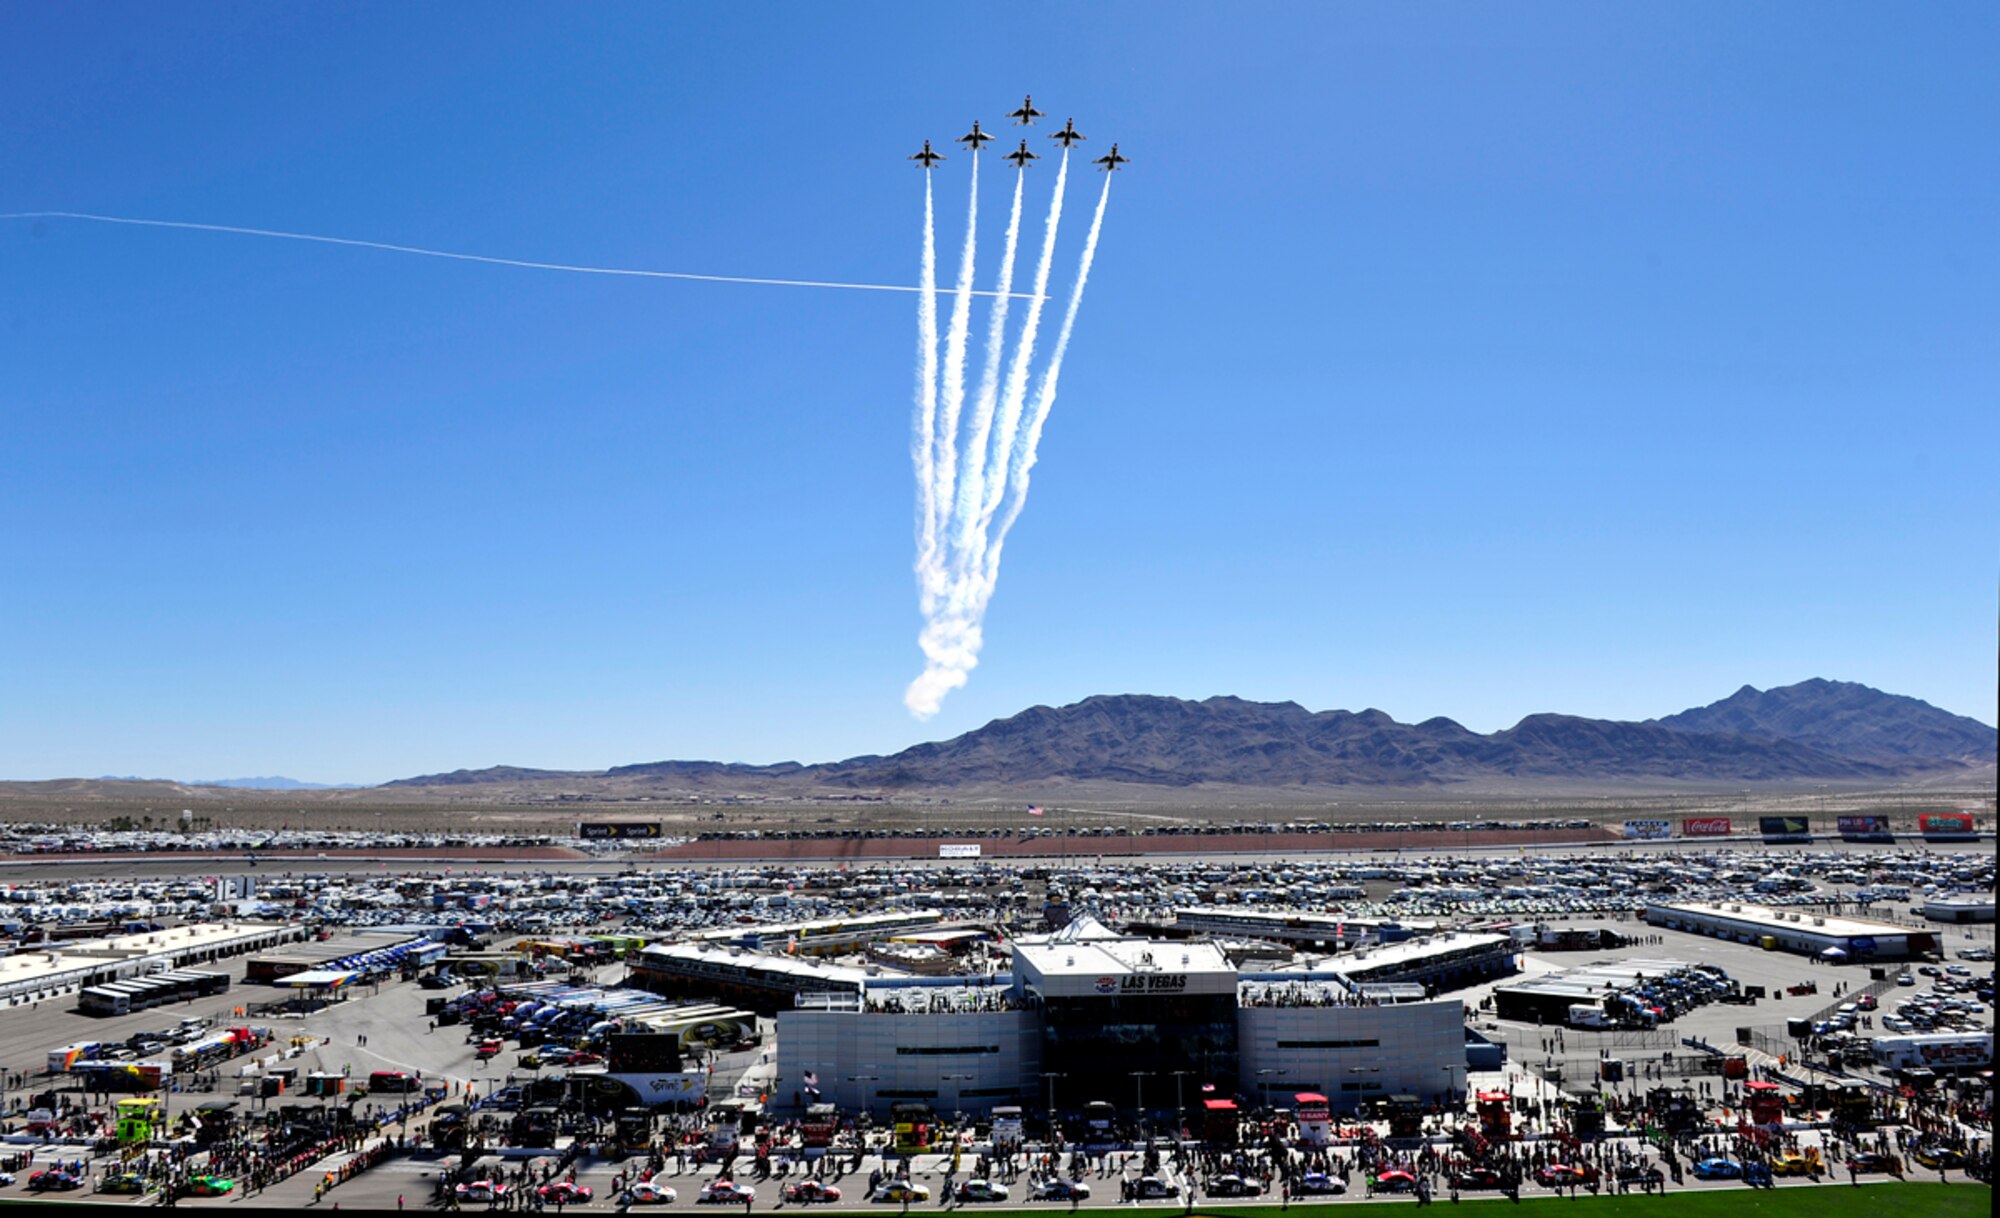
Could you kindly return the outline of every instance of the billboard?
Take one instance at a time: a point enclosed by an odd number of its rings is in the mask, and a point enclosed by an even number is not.
[[[1778,840],[1811,840],[1809,818],[1801,816],[1767,816],[1759,818],[1760,833],[1767,841]]]
[[[1891,835],[1889,819],[1886,815],[1845,815],[1837,817],[1837,825],[1840,836],[1846,840],[1888,840]]]
[[[1728,837],[1731,831],[1731,819],[1727,817],[1689,817],[1682,820],[1682,836],[1687,837]]]
[[[1649,819],[1647,820],[1629,820],[1624,823],[1624,837],[1628,839],[1645,840],[1663,840],[1671,837],[1671,826],[1669,821],[1662,819]]]
[[[1926,836],[1946,836],[1969,837],[1975,834],[1974,817],[1968,813],[1933,813],[1919,815],[1919,829]]]
[[[658,838],[662,836],[662,826],[660,822],[578,822],[577,833],[578,838],[589,840],[637,839]]]
[[[982,851],[982,846],[976,842],[969,844],[939,844],[939,858],[980,858]]]

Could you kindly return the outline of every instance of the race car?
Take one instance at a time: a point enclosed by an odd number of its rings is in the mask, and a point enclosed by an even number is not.
[[[1817,1159],[1808,1159],[1805,1155],[1795,1152],[1789,1152],[1779,1156],[1772,1163],[1772,1170],[1775,1176],[1806,1176],[1816,1174],[1820,1169]]]
[[[222,1196],[234,1190],[236,1186],[234,1181],[224,1177],[213,1175],[199,1175],[191,1178],[188,1182],[189,1191],[196,1196]]]
[[[1250,1197],[1262,1195],[1263,1187],[1260,1182],[1235,1174],[1227,1174],[1215,1178],[1208,1184],[1207,1195],[1211,1197]]]
[[[670,1204],[677,1201],[677,1192],[670,1187],[651,1182],[635,1182],[626,1189],[620,1198],[626,1205],[639,1205]]]
[[[1962,1168],[1966,1161],[1965,1155],[1954,1148],[1927,1146],[1916,1151],[1914,1157],[1918,1163],[1927,1168],[1936,1169]]]
[[[1895,1156],[1877,1152],[1863,1152],[1850,1157],[1845,1164],[1855,1174],[1878,1172],[1884,1172],[1894,1175],[1901,1175],[1901,1163]]]
[[[698,1204],[741,1204],[755,1201],[755,1189],[739,1185],[729,1179],[719,1178],[705,1184],[696,1199]]]
[[[81,1187],[83,1182],[80,1177],[72,1173],[56,1169],[47,1169],[33,1173],[28,1179],[27,1188],[31,1191],[70,1191]]]
[[[1376,1191],[1397,1192],[1414,1191],[1418,1181],[1412,1173],[1402,1170],[1387,1170],[1375,1175],[1372,1185]]]
[[[872,1202],[881,1203],[921,1203],[929,1200],[930,1192],[926,1186],[903,1180],[892,1179],[884,1182],[877,1187],[868,1199]]]
[[[1729,1180],[1741,1178],[1742,1166],[1729,1158],[1713,1157],[1698,1161],[1693,1167],[1693,1173],[1697,1179],[1708,1180]]]
[[[1090,1195],[1090,1190],[1087,1184],[1062,1178],[1056,1178],[1044,1182],[1033,1189],[1029,1195],[1029,1200],[1046,1201],[1076,1201],[1088,1199]]]
[[[994,1202],[1006,1202],[1009,1198],[1009,1191],[1005,1186],[996,1184],[986,1179],[971,1179],[960,1185],[955,1193],[955,1199],[961,1203]]]
[[[784,1201],[799,1204],[809,1204],[817,1202],[833,1203],[841,1200],[841,1191],[837,1186],[828,1185],[816,1180],[804,1180],[787,1185],[782,1191]]]
[[[456,1197],[461,1201],[484,1202],[496,1201],[507,1195],[508,1187],[504,1182],[486,1179],[458,1184],[454,1190]]]
[[[1143,1176],[1132,1184],[1133,1196],[1139,1200],[1160,1199],[1173,1199],[1178,1197],[1178,1192],[1172,1184],[1157,1176]]]
[[[1339,1178],[1317,1171],[1307,1171],[1301,1178],[1296,1187],[1297,1192],[1308,1195],[1329,1195],[1344,1194],[1346,1190],[1346,1183]]]
[[[1474,1166],[1466,1169],[1453,1176],[1450,1181],[1453,1187],[1466,1191],[1499,1189],[1505,1186],[1505,1180],[1498,1172],[1490,1168]]]
[[[564,1205],[588,1203],[594,1197],[594,1189],[564,1179],[538,1188],[538,1196],[545,1202],[559,1202]]]
[[[1536,1172],[1536,1180],[1546,1187],[1565,1187],[1592,1184],[1600,1178],[1596,1169],[1587,1165],[1574,1165],[1557,1163],[1546,1166]]]
[[[135,1173],[122,1173],[108,1176],[98,1184],[99,1191],[111,1194],[138,1195],[146,1192],[144,1179]]]

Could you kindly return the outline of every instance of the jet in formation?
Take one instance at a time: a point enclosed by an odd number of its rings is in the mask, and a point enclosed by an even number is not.
[[[1026,169],[1032,160],[1040,159],[1038,155],[1030,152],[1025,138],[1020,141],[1020,146],[1015,152],[1008,154],[1003,158],[1015,164],[1017,169]]]
[[[1073,118],[1067,120],[1064,128],[1060,131],[1051,134],[1049,138],[1060,141],[1065,151],[1069,150],[1074,142],[1088,138],[1074,128]]]
[[[964,136],[958,138],[957,142],[969,145],[971,151],[976,152],[980,151],[985,143],[992,141],[995,137],[980,130],[979,122],[975,120],[969,133]]]
[[[936,163],[946,159],[943,155],[933,151],[929,140],[925,140],[921,151],[917,154],[912,155],[908,159],[919,162],[921,168],[929,171]]]
[[[1032,95],[1026,95],[1022,108],[1010,113],[1007,117],[1014,120],[1016,125],[1032,125],[1036,119],[1043,116],[1043,112],[1032,107]]]
[[[1121,164],[1129,163],[1130,159],[1119,155],[1118,144],[1114,142],[1108,155],[1097,159],[1092,163],[1101,167],[1102,171],[1116,171]]]

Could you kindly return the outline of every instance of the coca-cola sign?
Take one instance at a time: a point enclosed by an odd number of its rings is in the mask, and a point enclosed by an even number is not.
[[[1689,817],[1682,820],[1682,836],[1687,837],[1725,837],[1731,834],[1731,819],[1727,817]]]

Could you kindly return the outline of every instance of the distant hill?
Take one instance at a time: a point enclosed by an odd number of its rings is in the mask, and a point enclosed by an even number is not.
[[[2000,747],[2000,732],[1976,720],[1947,712],[1915,698],[1883,692],[1864,685],[1815,679],[1762,692],[1747,685],[1726,699],[1653,721],[1672,730],[1702,733],[1731,733],[1768,740],[1790,740],[1833,755],[1856,760],[1894,763],[1952,761],[1974,764],[1992,761]]]
[[[920,744],[888,756],[864,756],[827,764],[754,766],[669,760],[583,773],[496,767],[400,780],[388,786],[437,787],[547,780],[567,791],[726,790],[746,794],[797,795],[1068,782],[1183,787],[1214,785],[1262,788],[1429,787],[1500,780],[1565,783],[1867,781],[1992,763],[1995,729],[1916,701],[1851,684],[1811,681],[1762,694],[1749,689],[1711,706],[1648,722],[1609,721],[1554,714],[1535,714],[1506,730],[1482,736],[1445,717],[1407,725],[1378,710],[1311,712],[1294,703],[1259,703],[1226,696],[1197,701],[1145,695],[1101,695],[1062,707],[1037,706],[949,740]]]
[[[196,780],[188,785],[240,789],[284,791],[344,789],[352,784],[331,784],[307,782],[280,776],[267,776],[212,780]]]

